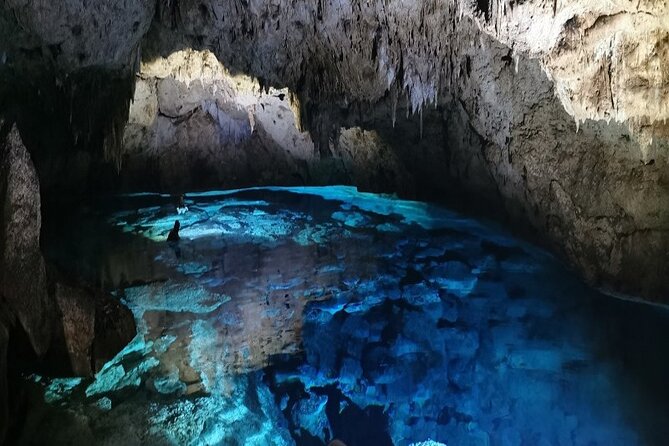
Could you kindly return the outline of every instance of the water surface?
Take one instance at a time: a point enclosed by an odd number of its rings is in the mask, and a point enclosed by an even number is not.
[[[550,255],[494,227],[433,205],[360,192],[348,187],[266,188],[187,195],[188,213],[178,216],[172,197],[150,194],[115,197],[47,229],[48,255],[65,270],[111,290],[134,312],[139,332],[135,340],[93,379],[52,379],[37,376],[49,407],[33,421],[41,427],[25,433],[23,444],[65,444],[322,445],[337,437],[351,446],[430,444],[474,445],[663,445],[669,437],[669,364],[669,316],[666,309],[617,300],[589,290]],[[165,237],[177,218],[182,224],[180,243],[168,244]]]

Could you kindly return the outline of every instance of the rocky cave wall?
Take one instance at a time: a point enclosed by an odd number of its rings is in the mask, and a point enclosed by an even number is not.
[[[53,170],[54,158],[49,135],[38,137],[36,119],[20,119],[38,153],[36,164],[46,184],[50,177],[61,178],[63,168],[90,174],[100,164],[88,159],[92,147],[99,146],[123,168],[120,177],[94,175],[107,183],[172,190],[217,186],[348,182],[372,189],[453,196],[457,187],[499,207],[513,221],[526,223],[581,269],[592,283],[628,293],[659,299],[666,293],[668,211],[667,146],[669,32],[667,2],[583,1],[407,2],[229,2],[183,1],[138,2],[125,9],[100,1],[76,10],[69,2],[57,7],[40,2],[3,2],[3,60],[6,67],[21,66],[24,60],[48,61],[58,88],[70,93],[70,124],[59,145],[79,147],[68,163]],[[139,75],[133,88],[114,87],[120,98],[106,100],[104,81],[92,84],[101,90],[60,83],[93,68]],[[92,103],[121,103],[106,124],[105,110],[71,105],[82,94]],[[53,106],[51,114],[39,118],[67,114],[67,104]],[[86,125],[77,124],[76,113],[82,114]]]
[[[372,129],[342,128],[332,145],[333,156],[321,157],[308,133],[300,130],[296,117],[297,99],[288,88],[263,87],[257,79],[241,74],[232,75],[211,52],[183,49],[142,63],[123,136],[123,167],[119,174],[121,187],[127,190],[158,190],[178,193],[206,187],[214,188],[285,184],[291,185],[353,183],[369,190],[405,190],[410,184],[407,171],[388,143]]]
[[[121,184],[177,191],[194,187],[347,182],[375,190],[397,191],[453,201],[460,195],[493,209],[507,221],[524,224],[576,266],[592,284],[611,290],[663,301],[667,295],[666,275],[669,270],[669,176],[667,172],[669,72],[669,8],[665,1],[516,1],[338,2],[181,1],[159,2],[135,17],[151,17],[136,27],[147,31],[138,49],[127,56],[127,68],[139,73],[120,152],[126,168],[121,170]],[[117,68],[120,50],[127,51],[127,42],[118,41],[113,55],[107,47],[85,47],[92,54],[81,60],[105,61]],[[78,61],[63,53],[54,57],[56,65],[67,71],[99,63]],[[129,20],[121,16],[119,27],[125,27]],[[53,36],[40,29],[43,40]]]
[[[298,94],[300,123],[312,133],[319,154],[335,153],[339,128],[358,126],[376,131],[393,149],[414,185],[420,179],[419,191],[434,190],[446,196],[463,189],[474,192],[488,202],[501,202],[511,221],[526,222],[582,272],[591,283],[613,290],[661,299],[667,295],[666,275],[669,270],[669,176],[667,172],[669,72],[669,9],[666,2],[491,2],[481,11],[481,2],[318,2],[313,5],[302,3],[233,2],[222,6],[219,2],[177,3],[171,11],[162,11],[149,33],[151,43],[144,57],[167,54],[182,46],[210,50],[233,72],[250,73],[270,85],[286,85]],[[399,115],[414,122],[411,139],[394,128]],[[427,144],[416,144],[423,137]]]
[[[97,371],[134,337],[136,331],[133,314],[113,297],[63,276],[44,260],[40,246],[41,218],[41,203],[38,177],[30,155],[22,141],[17,127],[0,121],[0,240],[0,416],[0,444],[2,444],[21,412],[15,408],[23,406],[22,380],[18,375],[26,371],[21,367],[30,367],[57,376],[68,375],[87,376]]]

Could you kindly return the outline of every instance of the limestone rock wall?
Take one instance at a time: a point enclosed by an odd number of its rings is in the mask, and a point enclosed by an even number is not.
[[[465,162],[470,149],[465,141],[480,138],[480,144],[475,144],[484,159],[476,177],[492,176],[507,210],[514,221],[527,221],[593,283],[611,290],[666,299],[668,289],[664,279],[669,271],[669,180],[667,139],[658,136],[665,130],[663,121],[635,130],[635,124],[594,118],[576,122],[555,90],[555,84],[539,60],[522,56],[506,64],[507,47],[471,27],[471,32],[462,36],[464,41],[479,39],[488,50],[484,53],[466,45],[458,50],[469,64],[468,74],[459,78],[453,94],[457,98],[447,117],[449,134],[457,140],[449,146]],[[465,129],[457,120],[470,123]],[[645,139],[652,132],[652,141]]]
[[[637,2],[597,0],[585,2],[557,1],[510,2],[502,0],[493,5],[483,29],[520,55],[525,54],[539,60],[549,79],[554,82],[554,90],[565,110],[578,121],[598,120],[624,122],[641,142],[642,148],[648,149],[655,137],[667,137],[666,119],[669,115],[669,106],[665,100],[669,92],[667,64],[669,57],[669,3],[650,0]],[[653,150],[641,154],[645,162],[655,156]]]
[[[91,373],[91,362],[90,358],[94,334],[95,310],[95,302],[86,294],[74,289],[58,284],[55,291],[56,302],[62,316],[63,332],[67,353],[73,370],[76,374],[86,376]]]
[[[389,145],[373,130],[367,131],[357,128],[343,129],[331,143],[335,157],[321,158],[309,133],[299,129],[299,99],[287,88],[263,87],[257,79],[242,74],[232,75],[210,51],[198,51],[186,49],[142,63],[123,136],[123,168],[119,174],[123,189],[147,189],[180,192],[206,187],[236,187],[269,184],[318,184],[353,183],[370,190],[407,190],[409,174]]]
[[[167,53],[183,45],[212,50],[229,69],[250,73],[273,85],[288,85],[300,99],[300,119],[321,150],[323,133],[335,139],[339,128],[358,125],[378,131],[413,174],[412,179],[429,177],[421,185],[449,194],[443,183],[478,192],[492,202],[501,201],[503,210],[513,222],[528,222],[540,239],[544,239],[577,267],[591,283],[612,290],[659,299],[669,294],[664,278],[669,272],[669,184],[667,174],[667,93],[669,85],[668,3],[664,2],[557,1],[429,2],[382,2],[250,3],[184,2],[169,20],[162,15],[152,29],[148,54]],[[406,153],[393,128],[398,112],[410,114],[431,141],[431,148]],[[442,120],[426,119],[434,105],[442,115]],[[426,126],[442,127],[441,133]],[[359,108],[368,112],[356,117]]]
[[[2,59],[3,64],[24,55],[43,57],[67,72],[87,67],[104,66],[108,68],[126,68],[138,59],[138,43],[148,28],[154,15],[155,0],[97,0],[93,1],[73,0],[53,2],[46,0],[3,0],[0,4],[0,51],[4,55]]]

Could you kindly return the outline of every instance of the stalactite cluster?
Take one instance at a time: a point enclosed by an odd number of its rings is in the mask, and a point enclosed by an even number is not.
[[[124,126],[128,119],[128,111],[134,92],[135,81],[134,74],[127,70],[117,72],[95,69],[85,69],[69,75],[55,73],[49,69],[35,71],[29,76],[25,76],[25,72],[17,67],[9,67],[2,73],[3,80],[0,95],[4,106],[2,113],[26,127],[35,130],[27,137],[34,145],[36,154],[42,153],[47,154],[57,150],[63,153],[82,150],[100,154],[107,160],[114,163],[120,170],[122,157],[122,138]],[[40,126],[50,128],[57,134],[45,135],[39,131]]]

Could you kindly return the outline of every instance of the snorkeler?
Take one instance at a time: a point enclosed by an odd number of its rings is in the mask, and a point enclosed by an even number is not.
[[[179,231],[180,227],[180,223],[179,220],[176,220],[172,229],[169,233],[167,240],[169,242],[176,242],[180,240]]]
[[[184,214],[188,212],[188,208],[185,203],[185,199],[184,194],[180,194],[177,201],[177,207],[176,205],[177,213],[180,215]]]

